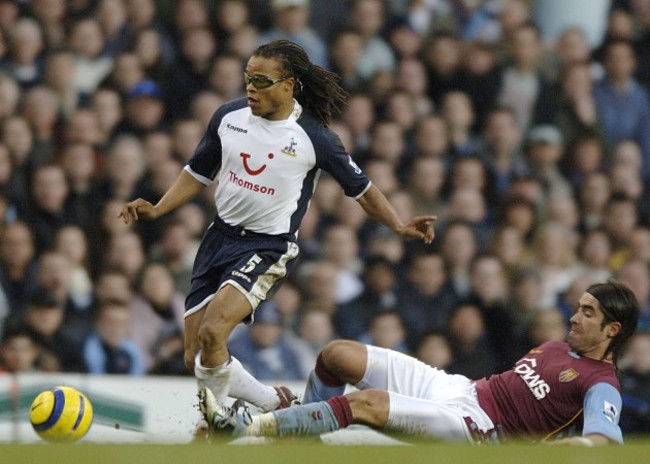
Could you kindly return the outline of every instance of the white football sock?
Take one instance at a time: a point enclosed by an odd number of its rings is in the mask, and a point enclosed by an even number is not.
[[[251,375],[236,358],[232,357],[229,366],[231,370],[231,374],[229,388],[229,393],[231,397],[242,399],[254,405],[265,412],[274,410],[280,404],[280,400],[275,389],[260,382]]]
[[[206,367],[201,364],[201,353],[200,349],[195,358],[194,374],[198,381],[199,387],[205,386],[211,390],[217,400],[224,404],[229,396],[229,384],[232,370],[229,361],[219,366],[211,367]]]

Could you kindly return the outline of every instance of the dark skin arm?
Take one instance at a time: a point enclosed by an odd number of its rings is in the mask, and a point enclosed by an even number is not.
[[[427,244],[431,244],[435,235],[433,224],[437,219],[436,215],[422,216],[418,216],[411,219],[408,223],[404,224],[400,219],[396,211],[379,189],[372,184],[366,193],[358,199],[358,202],[367,214],[384,224],[401,237],[407,239],[418,239],[422,240]]]
[[[149,201],[139,198],[126,204],[118,216],[122,218],[127,225],[131,220],[135,221],[144,220],[154,220],[166,214],[187,203],[199,194],[203,190],[205,186],[190,175],[187,171],[183,170],[174,183],[156,205],[151,204]]]

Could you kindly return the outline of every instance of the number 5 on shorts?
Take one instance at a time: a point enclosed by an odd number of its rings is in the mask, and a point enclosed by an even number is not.
[[[254,269],[258,263],[259,264],[262,260],[263,259],[256,254],[250,258],[246,265],[241,268],[240,271],[244,273],[249,273],[254,270]]]

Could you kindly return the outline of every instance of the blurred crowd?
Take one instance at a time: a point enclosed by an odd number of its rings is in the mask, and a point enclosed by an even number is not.
[[[409,353],[431,365],[476,378],[505,369],[535,344],[566,337],[569,316],[587,285],[614,277],[630,285],[643,307],[638,331],[622,361],[626,431],[650,431],[650,0],[601,1],[603,31],[596,41],[582,26],[567,26],[550,38],[536,21],[534,0],[0,0],[0,372],[51,371],[146,375],[189,375],[182,363],[184,303],[197,244],[215,214],[212,187],[196,201],[157,221],[126,225],[116,217],[124,203],[140,196],[156,203],[190,158],[214,111],[223,103],[244,95],[243,68],[258,44],[285,37],[303,46],[314,63],[338,73],[350,99],[331,126],[356,161],[406,219],[415,214],[437,214],[436,238],[431,246],[405,242],[368,218],[331,178],[322,176],[298,237],[303,256],[290,277],[270,301],[262,303],[253,326],[239,326],[229,342],[230,351],[261,380],[305,379],[320,349],[333,338],[355,339]]]

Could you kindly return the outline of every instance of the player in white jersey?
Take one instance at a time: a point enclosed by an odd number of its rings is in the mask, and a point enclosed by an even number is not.
[[[246,400],[265,411],[288,405],[287,393],[261,384],[246,372],[239,361],[229,355],[226,342],[235,326],[245,320],[250,321],[259,303],[270,297],[286,276],[298,254],[296,240],[299,224],[307,209],[321,170],[328,172],[342,187],[346,195],[355,198],[366,212],[405,239],[419,239],[428,244],[433,241],[435,216],[416,217],[404,224],[383,194],[372,184],[344,150],[338,138],[327,126],[332,115],[339,110],[346,97],[335,74],[310,63],[304,50],[292,42],[281,39],[259,47],[248,61],[245,72],[246,98],[225,104],[216,111],[192,158],[172,186],[155,206],[142,198],[127,203],[119,214],[125,222],[156,219],[190,201],[214,180],[219,180],[215,195],[217,215],[204,236],[194,264],[191,290],[186,301],[185,334],[185,365],[195,373],[200,387],[207,386],[220,403],[229,396]]]

